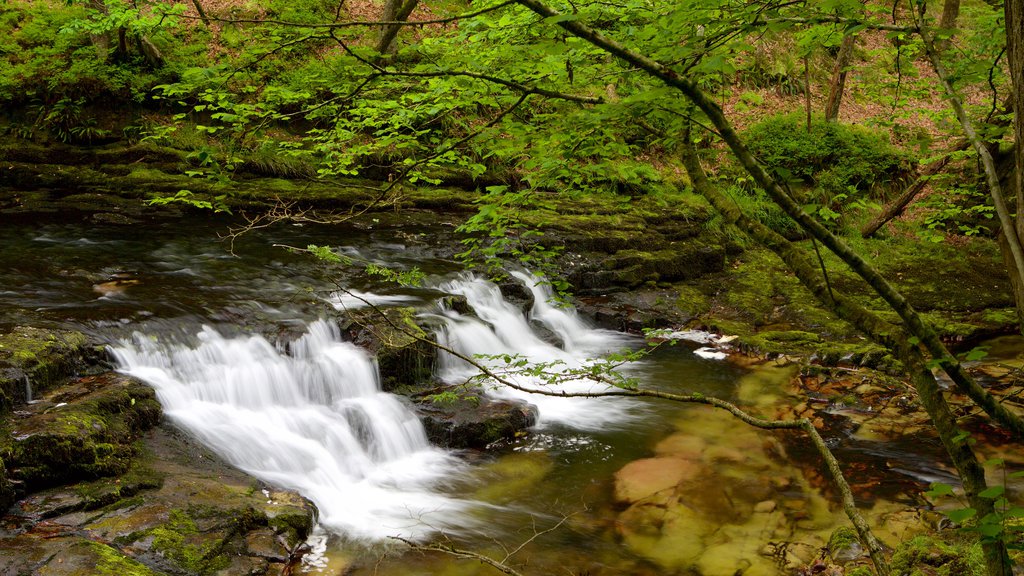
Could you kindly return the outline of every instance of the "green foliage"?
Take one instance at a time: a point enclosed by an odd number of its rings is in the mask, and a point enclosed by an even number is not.
[[[912,165],[910,156],[890,145],[886,136],[863,127],[824,121],[821,117],[812,120],[810,131],[806,129],[805,119],[798,113],[770,117],[746,129],[744,136],[748,146],[758,159],[786,181],[795,181],[810,185],[826,199],[831,200],[839,194],[863,195],[884,186],[903,181],[910,172]]]

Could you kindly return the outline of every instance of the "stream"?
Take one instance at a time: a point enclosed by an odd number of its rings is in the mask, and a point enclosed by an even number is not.
[[[528,574],[731,574],[782,574],[784,562],[764,546],[793,541],[792,553],[813,558],[835,527],[846,524],[842,514],[790,459],[812,459],[811,454],[788,454],[780,441],[707,409],[622,398],[557,399],[498,387],[490,394],[527,400],[539,407],[539,423],[529,434],[486,453],[443,450],[428,443],[422,426],[403,400],[381,391],[375,360],[345,339],[330,318],[366,299],[378,305],[416,306],[436,326],[438,341],[465,355],[512,355],[565,370],[612,352],[644,345],[634,336],[594,328],[572,308],[551,305],[549,291],[528,271],[511,271],[514,281],[533,294],[533,308],[526,312],[505,298],[496,285],[466,271],[451,255],[459,249],[451,227],[365,225],[358,227],[280,226],[237,238],[232,251],[216,235],[226,227],[222,219],[191,218],[136,227],[67,222],[57,218],[12,223],[1,228],[0,329],[22,324],[80,330],[107,341],[120,369],[155,387],[167,417],[233,465],[270,484],[297,491],[318,505],[320,522],[304,572],[332,574],[488,574],[491,569],[444,555],[406,552],[390,538],[398,536],[425,543],[444,541],[498,558],[527,542],[510,560]],[[704,344],[684,341],[623,368],[646,387],[680,393],[703,393],[756,406],[779,400],[769,389],[785,370],[752,371],[693,352]],[[934,465],[931,449],[851,440],[839,448],[853,469],[886,463],[899,480],[872,502],[877,516],[896,512],[906,502],[904,488],[930,479],[949,480],[949,472]],[[421,288],[400,289],[364,272],[362,263],[377,263],[404,270],[417,266],[428,275]],[[614,475],[650,485],[647,465],[675,471],[676,489],[636,495],[615,484]],[[312,258],[280,247],[323,245],[358,262],[349,268],[327,268]],[[456,384],[476,371],[463,361],[442,353],[437,377]],[[436,303],[445,294],[463,296],[474,314],[461,313]],[[557,385],[565,391],[601,391],[594,383],[568,380]],[[527,388],[541,386],[536,378],[516,377]],[[502,361],[482,360],[500,369]]]

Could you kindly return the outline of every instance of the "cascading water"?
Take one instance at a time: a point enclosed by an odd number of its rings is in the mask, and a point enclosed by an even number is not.
[[[168,416],[232,464],[264,481],[300,492],[318,506],[321,526],[354,539],[375,540],[397,535],[416,538],[439,529],[453,531],[468,523],[463,512],[469,505],[435,492],[441,483],[459,475],[461,466],[453,456],[429,445],[417,417],[394,396],[380,391],[375,363],[361,349],[341,341],[337,328],[321,320],[309,324],[307,333],[292,344],[287,355],[259,336],[226,338],[212,328],[204,327],[195,343],[165,342],[139,334],[112,348],[122,370],[153,385]]]
[[[467,275],[439,286],[440,290],[465,297],[477,317],[463,315],[451,309],[441,309],[443,324],[437,335],[439,342],[467,357],[517,355],[534,363],[547,363],[555,371],[581,367],[597,355],[628,346],[630,341],[621,333],[594,329],[579,318],[574,309],[557,307],[550,304],[553,295],[549,287],[535,276],[524,272],[513,272],[514,276],[532,292],[534,301],[531,317],[553,333],[563,343],[561,348],[540,338],[519,309],[504,299],[498,287],[491,282]],[[539,406],[539,426],[557,423],[584,430],[596,430],[631,420],[637,409],[637,404],[618,398],[562,398],[530,393],[505,387],[495,387],[489,393],[499,396],[522,399]],[[516,375],[509,378],[524,388],[571,392],[599,392],[607,390],[607,386],[584,380],[563,381],[555,385],[547,385],[539,378]],[[439,359],[439,374],[444,381],[456,384],[478,371],[466,362],[443,352]],[[482,358],[482,363],[499,372],[506,367],[504,361]]]

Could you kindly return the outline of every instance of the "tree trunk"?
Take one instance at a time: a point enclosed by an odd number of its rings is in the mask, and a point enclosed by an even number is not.
[[[978,510],[978,518],[993,512],[993,500],[978,495],[986,489],[984,470],[969,443],[956,440],[960,433],[957,422],[932,372],[928,369],[920,350],[910,343],[908,335],[829,286],[824,280],[821,273],[798,247],[764,225],[746,216],[737,205],[722,194],[708,181],[698,161],[691,141],[684,140],[684,164],[695,191],[706,198],[723,217],[756,241],[774,252],[825,307],[875,341],[891,350],[909,370],[912,383],[962,481],[965,494],[971,506]],[[1000,541],[983,545],[985,557],[993,575],[1008,576],[1010,564],[1005,547]],[[876,560],[873,536],[862,534],[862,539],[867,540],[866,546],[877,566],[885,566],[884,560]],[[880,567],[879,573],[888,570]]]
[[[999,172],[989,148],[977,133],[949,79],[929,31],[918,21],[918,33],[922,39],[926,54],[966,136],[975,149],[982,164],[989,190],[1000,226],[1000,232],[1005,238],[1005,248],[1010,255],[1003,258],[1013,263],[1008,268],[1008,274],[1017,276],[1011,283],[1015,287],[1024,285],[1024,246],[1021,241],[1024,224],[1019,209],[1015,219],[1011,213],[1007,201],[1007,192],[1000,181]],[[1017,112],[1022,109],[1020,88],[1024,88],[1024,81],[1021,81],[1020,41],[1013,39],[1013,31],[1020,32],[1021,4],[1023,0],[1006,0],[1008,47],[1011,54],[1011,78],[1014,82],[1014,115],[1015,141],[1020,142],[1021,128]],[[1019,206],[1024,206],[1020,181],[1020,169],[1010,181],[1009,197]],[[1015,146],[1016,166],[1021,166],[1021,146]],[[1018,318],[1022,320],[1019,327],[1024,333],[1024,310],[1018,309]],[[1015,64],[1018,70],[1013,70]]]
[[[206,27],[210,27],[210,21],[203,8],[199,0],[192,0],[192,4],[196,10],[199,17]]]
[[[956,28],[960,9],[960,0],[946,0],[943,4],[943,10],[939,24],[939,28],[945,30],[952,30]],[[940,52],[944,51],[949,48],[950,39],[942,39],[937,43]]]
[[[842,39],[834,66],[825,113],[825,121],[837,121],[839,114],[840,106],[844,91],[848,67],[851,60],[855,43],[855,35],[847,34]]]
[[[1012,100],[1014,145],[1014,173],[1007,181],[1008,196],[1016,199],[1016,215],[1014,227],[1018,239],[1024,237],[1024,116],[1024,39],[1024,0],[1005,0],[1004,7],[1007,41],[1008,65],[1012,86]],[[1017,309],[1020,328],[1024,333],[1024,276],[1024,272],[1017,261],[1003,257],[1008,262]],[[1012,236],[1000,237],[1000,245],[1012,240]]]
[[[417,5],[420,0],[387,0],[381,18],[381,22],[393,22],[390,24],[383,24],[381,28],[381,35],[376,48],[378,53],[383,56],[393,52],[393,43],[403,25],[399,22],[405,22]]]
[[[949,162],[953,153],[967,149],[971,145],[964,140],[950,153],[926,166],[918,178],[907,187],[900,196],[887,204],[878,215],[861,229],[861,237],[868,238],[889,221],[901,214],[933,177],[942,171]]]

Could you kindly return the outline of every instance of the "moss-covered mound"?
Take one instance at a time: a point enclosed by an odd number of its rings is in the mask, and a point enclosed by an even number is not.
[[[31,327],[16,327],[9,332],[0,334],[0,414],[10,409],[13,405],[31,400],[30,395],[40,395],[64,378],[73,374],[84,367],[89,350],[85,336],[78,332],[45,330]]]
[[[141,432],[154,426],[160,420],[161,410],[152,388],[136,379],[115,373],[83,378],[14,414],[7,423],[10,436],[0,440],[0,453],[7,465],[10,477],[23,493],[65,483],[125,473],[129,468],[133,452],[132,444]]]

